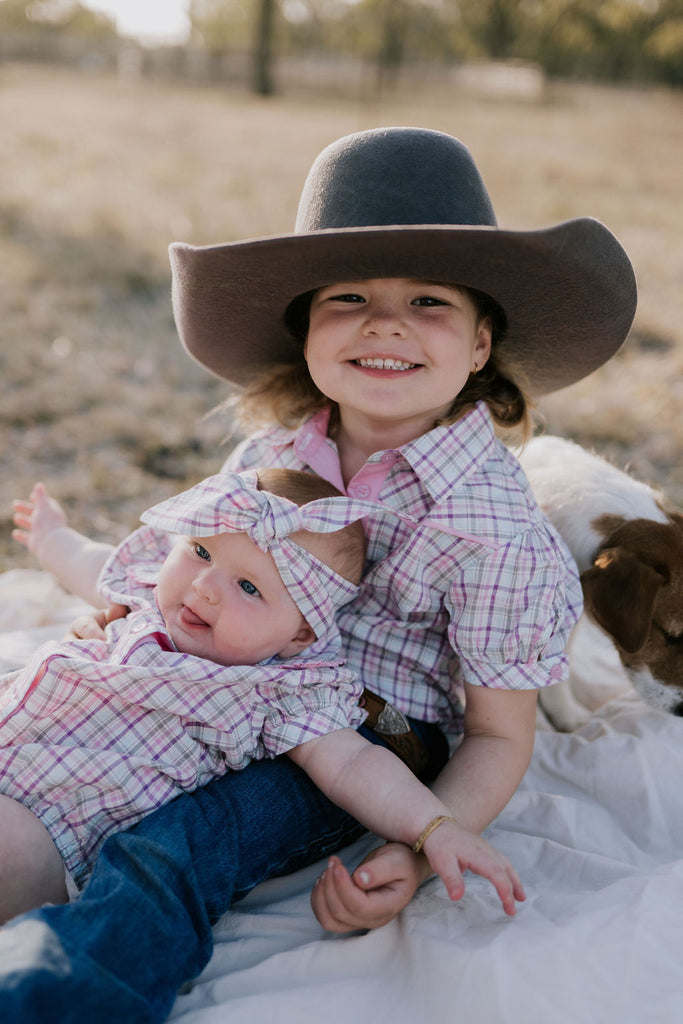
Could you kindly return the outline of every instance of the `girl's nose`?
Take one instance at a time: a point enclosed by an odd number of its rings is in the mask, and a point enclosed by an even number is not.
[[[406,332],[404,321],[399,311],[394,307],[388,304],[381,306],[371,306],[368,310],[364,325],[364,333],[368,336],[404,336]]]

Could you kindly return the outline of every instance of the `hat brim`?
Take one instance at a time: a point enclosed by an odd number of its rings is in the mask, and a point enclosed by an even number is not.
[[[533,393],[540,396],[578,381],[606,362],[624,343],[635,314],[637,291],[633,268],[621,245],[603,224],[591,218],[579,218],[542,230],[519,232],[488,227],[408,226],[335,229],[199,247],[177,242],[170,246],[174,314],[181,341],[191,356],[214,374],[242,387],[257,373],[277,363],[294,360],[301,351],[283,324],[285,309],[294,298],[310,290],[340,281],[384,277],[404,277],[453,283],[477,289],[493,296],[505,311],[508,327],[500,352],[524,371]]]

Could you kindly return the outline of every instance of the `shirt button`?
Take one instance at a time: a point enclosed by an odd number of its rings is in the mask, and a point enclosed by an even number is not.
[[[358,497],[365,498],[369,495],[370,491],[369,486],[362,484],[357,484],[352,489],[348,490],[352,497]]]
[[[381,462],[386,463],[392,463],[396,461],[397,457],[396,453],[388,451],[382,454],[381,458]]]

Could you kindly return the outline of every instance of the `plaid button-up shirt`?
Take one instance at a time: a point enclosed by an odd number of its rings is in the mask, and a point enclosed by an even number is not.
[[[419,521],[419,526],[385,515],[364,519],[369,545],[369,563],[358,596],[340,611],[338,619],[348,663],[365,685],[404,712],[420,720],[440,723],[447,732],[461,729],[463,683],[498,688],[524,689],[541,688],[567,675],[566,641],[582,610],[582,595],[575,564],[563,542],[538,508],[523,472],[511,452],[495,437],[488,409],[482,404],[454,424],[438,427],[398,449],[376,452],[345,488],[336,447],[327,434],[329,412],[319,413],[294,432],[280,428],[263,431],[236,447],[225,468],[238,469],[267,465],[308,469],[353,496],[373,499]]]
[[[251,759],[278,755],[310,739],[347,726],[355,727],[366,717],[358,706],[360,687],[355,676],[341,663],[341,641],[335,629],[294,659],[272,659],[255,666],[223,666],[176,651],[152,595],[157,576],[171,543],[169,536],[146,525],[119,547],[104,569],[99,588],[108,599],[127,602],[135,610],[108,626],[106,642],[79,640],[44,644],[23,670],[0,678],[0,791],[29,807],[44,823],[77,884],[84,884],[102,840],[110,833],[126,828],[182,791],[191,790],[232,768],[241,769]]]

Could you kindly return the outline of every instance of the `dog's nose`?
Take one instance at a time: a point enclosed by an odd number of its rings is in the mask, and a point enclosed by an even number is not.
[[[682,701],[672,707],[671,712],[674,716],[683,717],[683,701]]]

